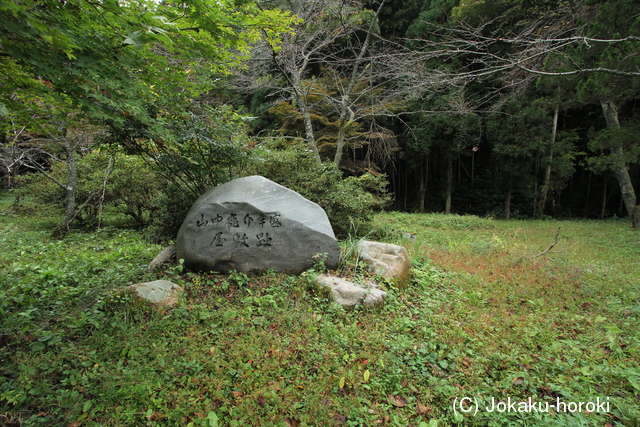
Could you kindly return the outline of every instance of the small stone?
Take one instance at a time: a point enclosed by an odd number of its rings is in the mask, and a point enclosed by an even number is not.
[[[158,280],[156,281],[148,282],[131,285],[127,288],[139,298],[147,301],[159,308],[172,307],[178,304],[179,296],[184,290],[182,287],[166,280]]]
[[[316,280],[317,284],[329,290],[329,296],[331,300],[339,304],[347,306],[352,306],[362,304],[369,306],[377,304],[383,301],[387,294],[379,288],[377,284],[373,283],[369,283],[364,287],[342,278],[328,275],[319,275]]]
[[[410,266],[410,260],[407,250],[402,246],[384,243],[363,240],[358,243],[357,249],[359,253],[360,259],[366,263],[368,267],[368,271],[373,274],[382,276],[391,279],[396,279],[402,283],[407,277]]]

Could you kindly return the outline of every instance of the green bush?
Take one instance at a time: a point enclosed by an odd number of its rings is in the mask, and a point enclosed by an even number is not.
[[[173,118],[167,127],[169,132],[166,140],[150,141],[145,142],[144,152],[155,160],[153,168],[182,191],[197,197],[213,187],[240,176],[241,172],[250,160],[249,142],[246,132],[246,125],[243,118],[229,107],[221,106],[216,108],[204,107],[183,117]]]
[[[191,193],[182,191],[181,189],[172,183],[166,183],[161,190],[157,193],[153,203],[157,208],[153,214],[149,225],[144,232],[146,238],[156,243],[166,244],[175,239],[185,217],[196,199]]]
[[[128,216],[137,227],[141,228],[148,224],[152,212],[155,208],[153,202],[159,190],[162,179],[148,167],[141,157],[94,151],[77,158],[77,182],[76,199],[79,209],[77,219],[81,225],[92,226],[98,223],[102,208],[106,206],[112,206],[114,211]],[[65,191],[51,179],[39,173],[33,173],[20,178],[21,194],[32,197],[35,202],[55,205],[63,209],[65,205]],[[49,175],[62,183],[66,183],[67,165],[61,161],[53,164]],[[113,167],[109,167],[111,155],[113,158]]]
[[[138,156],[118,155],[115,160],[115,167],[109,179],[105,196],[105,203],[114,207],[116,211],[124,214],[131,218],[139,228],[148,225],[152,218],[153,213],[159,208],[155,203],[157,195],[164,184],[164,179],[157,174]]]
[[[383,175],[374,176],[371,172],[358,177],[342,178],[342,172],[332,163],[318,164],[311,153],[302,142],[287,142],[278,140],[273,142],[263,144],[256,150],[258,159],[253,165],[250,172],[267,178],[297,192],[306,198],[320,205],[326,212],[336,234],[341,237],[360,231],[371,220],[375,209],[383,207],[390,200],[386,190],[387,184]]]

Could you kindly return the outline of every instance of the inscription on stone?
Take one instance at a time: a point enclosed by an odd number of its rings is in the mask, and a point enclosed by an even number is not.
[[[267,269],[298,274],[311,267],[317,254],[326,254],[326,266],[334,269],[340,261],[340,249],[326,214],[321,207],[289,189],[259,176],[249,176],[231,181],[210,189],[198,198],[185,218],[176,240],[176,259],[184,259],[184,267],[194,271],[214,271],[225,273],[233,270],[246,273],[263,271]]]
[[[277,212],[265,214],[265,213],[254,214],[245,212],[227,212],[223,213],[217,213],[209,218],[204,216],[201,212],[200,218],[195,221],[197,228],[203,232],[207,232],[212,229],[212,239],[209,246],[219,247],[232,246],[238,248],[253,247],[271,247],[273,243],[274,233],[275,229],[282,228],[281,214]]]

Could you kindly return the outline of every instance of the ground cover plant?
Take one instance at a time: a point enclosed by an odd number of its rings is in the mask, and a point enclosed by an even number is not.
[[[50,228],[58,222],[44,210],[23,204],[20,212],[11,210],[11,198],[2,192],[0,209],[0,425],[9,426],[441,426],[638,426],[640,393],[639,344],[640,297],[638,263],[640,236],[621,221],[500,221],[475,217],[387,213],[377,215],[368,238],[404,244],[413,258],[413,280],[400,288],[385,281],[388,297],[383,306],[347,309],[332,304],[310,284],[318,268],[296,277],[273,272],[253,277],[242,274],[192,274],[173,267],[152,275],[145,266],[162,247],[145,242],[143,232],[126,230],[107,218],[98,232],[73,232],[62,241],[50,238]],[[478,399],[485,408],[491,400],[586,402],[609,398],[609,410],[543,413],[480,411],[474,416],[472,399],[454,411],[453,403],[465,397]],[[119,292],[128,284],[160,277],[173,281],[187,289],[180,306],[159,312]],[[366,274],[350,257],[340,271],[361,280]],[[349,253],[357,237],[342,242]]]

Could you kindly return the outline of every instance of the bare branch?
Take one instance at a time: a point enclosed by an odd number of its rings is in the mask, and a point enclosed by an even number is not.
[[[520,259],[529,258],[535,258],[541,256],[542,256],[548,253],[557,245],[560,231],[562,227],[559,227],[556,233],[554,242],[546,249],[543,251],[535,255],[533,255],[529,257],[524,257]]]

